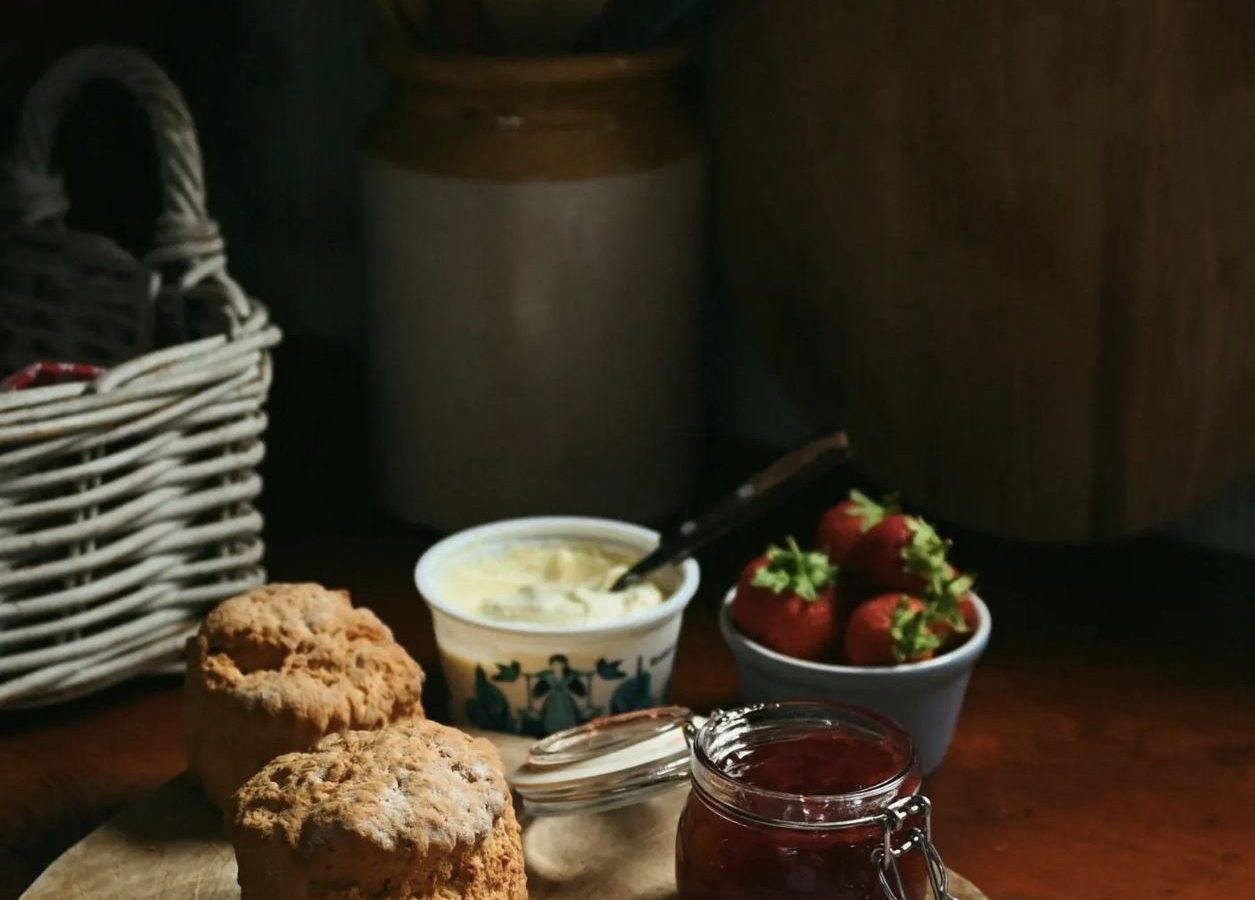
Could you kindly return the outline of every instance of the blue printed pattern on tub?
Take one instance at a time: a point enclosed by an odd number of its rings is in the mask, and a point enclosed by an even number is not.
[[[588,670],[571,668],[567,656],[560,654],[550,657],[548,668],[524,674],[518,661],[494,664],[498,672],[489,677],[481,664],[475,667],[475,697],[466,701],[466,714],[471,723],[485,729],[541,737],[579,724],[597,716],[653,707],[664,701],[670,691],[670,678],[657,695],[652,690],[651,670],[675,652],[673,646],[652,657],[637,656],[634,675],[623,672],[621,660],[598,659],[593,668]],[[527,706],[513,709],[505,695],[494,683],[515,683],[523,679]]]

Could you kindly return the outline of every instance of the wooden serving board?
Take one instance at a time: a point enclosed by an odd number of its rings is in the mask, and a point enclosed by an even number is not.
[[[239,900],[234,853],[222,833],[220,815],[186,774],[170,782],[97,829],[58,858],[23,895],[24,900]],[[686,794],[678,790],[636,805],[600,814],[523,820],[529,889],[532,900],[662,900],[675,896],[673,861],[675,825]],[[517,737],[487,734],[501,750],[509,771],[521,763],[531,742]],[[952,890],[958,900],[986,900],[985,896],[963,878],[951,874]]]

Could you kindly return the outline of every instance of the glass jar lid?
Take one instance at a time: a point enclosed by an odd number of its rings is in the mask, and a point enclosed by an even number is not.
[[[601,717],[542,739],[531,748],[526,763],[511,776],[511,784],[523,800],[525,812],[538,816],[605,810],[638,802],[654,794],[688,782],[691,741],[696,728],[705,721],[683,706],[669,706]]]

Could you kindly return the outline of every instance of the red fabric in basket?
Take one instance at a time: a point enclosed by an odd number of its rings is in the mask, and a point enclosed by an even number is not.
[[[93,380],[106,370],[101,367],[84,363],[39,361],[17,371],[0,381],[0,393],[69,382]]]

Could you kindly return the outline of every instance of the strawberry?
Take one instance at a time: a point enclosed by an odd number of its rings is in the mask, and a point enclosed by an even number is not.
[[[926,604],[918,597],[897,593],[885,593],[870,599],[854,610],[846,626],[844,641],[845,657],[850,664],[865,666],[884,666],[929,659],[942,642],[929,626]]]
[[[835,647],[838,634],[837,598],[835,592],[836,569],[822,552],[803,552],[790,537],[785,548],[770,546],[766,553],[750,562],[742,572],[730,611],[732,620],[746,636],[784,654],[802,659],[817,660],[827,657]]]
[[[867,530],[881,521],[888,512],[897,512],[896,504],[890,501],[883,505],[875,502],[857,490],[852,490],[847,498],[825,512],[819,522],[814,542],[816,548],[826,553],[833,564],[841,564],[853,547]]]
[[[927,596],[931,629],[941,639],[943,647],[950,648],[960,643],[979,626],[979,614],[972,600],[970,590],[974,582],[973,576],[955,574],[949,577],[941,579],[931,588]]]
[[[897,591],[919,596],[927,591],[934,579],[949,575],[953,571],[945,559],[947,545],[930,525],[920,518],[899,513],[890,513],[864,533],[845,558],[844,567],[849,571],[862,576],[883,590]]]

